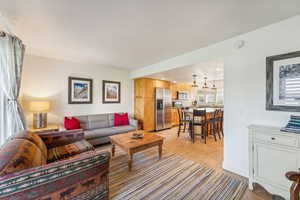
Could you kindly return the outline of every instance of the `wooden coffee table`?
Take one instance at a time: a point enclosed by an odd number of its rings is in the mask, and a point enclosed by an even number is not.
[[[162,150],[163,140],[164,138],[153,133],[150,133],[144,132],[144,137],[141,139],[131,139],[133,132],[130,133],[128,133],[110,136],[109,137],[111,141],[112,145],[112,156],[114,156],[115,152],[115,148],[116,144],[118,146],[128,153],[129,158],[128,161],[128,167],[130,172],[132,168],[132,166],[133,154],[147,149],[156,146],[158,146],[159,158],[160,159],[162,155]]]

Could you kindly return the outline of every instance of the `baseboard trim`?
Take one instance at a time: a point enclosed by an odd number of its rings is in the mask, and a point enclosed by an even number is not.
[[[236,166],[229,165],[224,162],[223,163],[223,169],[227,171],[231,172],[235,174],[237,174],[246,178],[249,178],[249,176],[248,172],[246,172],[235,167]]]

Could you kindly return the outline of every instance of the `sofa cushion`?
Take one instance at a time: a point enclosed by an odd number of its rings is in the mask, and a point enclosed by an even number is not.
[[[114,132],[120,133],[124,133],[132,131],[135,131],[136,129],[136,128],[130,125],[126,125],[128,126],[124,126],[112,127],[114,130]]]
[[[108,115],[108,119],[109,127],[113,127],[114,125],[114,113],[108,113],[110,114],[106,114]]]
[[[93,139],[101,137],[105,137],[117,134],[124,133],[131,131],[137,130],[136,129],[136,128],[132,126],[128,125],[129,126],[123,126],[115,127],[105,128],[89,130],[86,130],[84,135],[87,140]]]
[[[85,130],[88,129],[89,129],[88,116],[73,116],[75,117],[79,120],[81,128]]]
[[[119,132],[117,132],[117,131],[112,128],[114,127],[111,127],[107,128],[103,128],[99,129],[87,130],[84,132],[84,135],[85,139],[91,139],[95,138],[108,136],[113,135]]]
[[[66,159],[72,156],[85,152],[93,150],[93,146],[88,142],[86,140],[82,140],[73,143],[48,149],[48,157],[47,159],[48,163],[64,159]]]
[[[35,144],[30,141],[26,139],[14,139],[9,141],[1,148],[0,153],[0,176],[6,175],[15,172],[39,166],[46,164],[46,160],[41,151]]]
[[[89,129],[92,129],[105,128],[109,127],[108,116],[107,114],[101,114],[97,115],[92,115],[88,116],[89,125]]]
[[[43,154],[44,158],[47,158],[47,148],[45,144],[41,138],[41,137],[34,133],[33,133],[26,131],[22,131],[18,133],[13,137],[16,139],[26,139],[30,141],[36,145],[41,151]]]

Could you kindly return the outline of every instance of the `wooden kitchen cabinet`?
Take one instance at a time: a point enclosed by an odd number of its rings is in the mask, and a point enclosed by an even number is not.
[[[141,79],[136,79],[134,82],[134,93],[135,97],[143,97],[144,95],[144,89],[143,85],[145,84],[145,81]]]
[[[171,85],[171,91],[172,99],[177,99],[177,84],[173,83]]]
[[[152,79],[145,79],[145,90],[144,97],[152,98],[152,100],[155,96],[155,92],[156,82]]]
[[[178,113],[177,108],[172,108],[172,126],[178,126],[179,124],[179,117]]]
[[[169,88],[171,87],[171,83],[169,81],[157,80],[149,78],[140,78],[134,80],[135,95],[134,100],[135,105],[134,106],[134,113],[135,119],[137,119],[141,125],[142,129],[147,131],[151,131],[155,130],[155,115],[154,117],[155,111],[155,89],[156,87],[163,88]]]
[[[134,115],[141,125],[144,130],[151,131],[155,130],[155,87],[162,88],[170,88],[172,97],[172,99],[177,99],[177,91],[187,91],[192,92],[192,88],[191,83],[172,83],[169,81],[158,80],[149,78],[140,78],[134,80],[135,96]],[[177,126],[179,123],[179,118],[178,113],[176,108],[172,108],[172,126]]]
[[[192,91],[192,87],[191,83],[172,83],[171,87],[172,99],[177,99],[177,92],[180,91],[188,91],[190,94],[190,96]]]

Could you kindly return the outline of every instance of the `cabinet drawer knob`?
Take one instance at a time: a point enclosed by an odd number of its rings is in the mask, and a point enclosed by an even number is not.
[[[275,140],[277,138],[271,137],[271,140]]]

